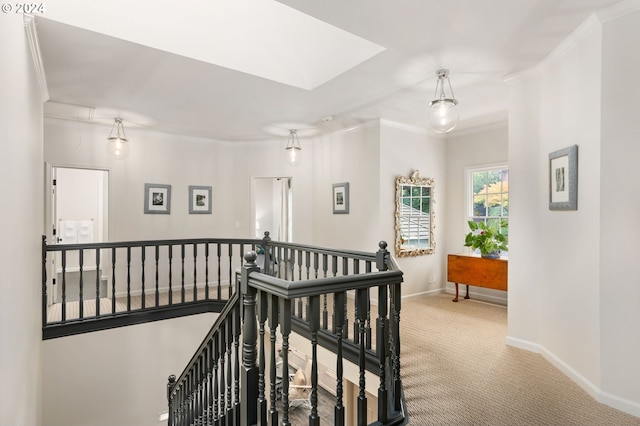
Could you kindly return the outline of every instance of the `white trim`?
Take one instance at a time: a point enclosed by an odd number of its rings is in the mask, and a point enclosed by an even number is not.
[[[33,15],[24,14],[24,26],[32,56],[35,71],[41,93],[41,98],[43,103],[47,101],[50,97],[47,84],[46,77],[41,55],[38,39],[35,19]]]
[[[640,0],[623,0],[602,9],[596,12],[597,16],[602,23],[608,22],[608,21],[619,18],[626,15],[640,10]]]
[[[420,134],[427,136],[433,136],[438,137],[442,139],[445,137],[434,132],[433,133],[426,129],[421,127],[407,124],[401,123],[387,119],[381,118],[379,121],[381,126],[383,125],[389,127],[407,131]]]
[[[463,136],[474,135],[481,132],[484,132],[508,127],[508,118],[506,119],[501,119],[501,120],[470,127],[458,129],[454,129],[452,132],[448,133],[447,139],[453,139],[459,136]]]
[[[404,299],[409,299],[421,296],[426,295],[440,294],[444,292],[442,288],[437,288],[439,289],[430,290],[417,293],[415,293],[408,295],[401,296],[401,300]]]
[[[474,215],[468,213],[473,213],[473,209],[471,199],[473,192],[473,181],[471,175],[478,172],[488,171],[500,169],[504,169],[509,170],[508,160],[505,162],[500,162],[487,164],[471,165],[464,168],[465,178],[465,198],[464,202],[465,206],[465,229],[469,217]]]
[[[506,345],[540,354],[550,363],[573,381],[598,402],[630,414],[636,416],[640,417],[640,405],[636,402],[605,392],[550,351],[541,345],[525,340],[507,336],[505,340]]]
[[[562,41],[544,58],[537,64],[530,68],[505,76],[502,81],[506,84],[511,84],[518,81],[525,80],[539,76],[557,61],[564,56],[571,50],[581,41],[593,31],[601,27],[601,23],[597,16],[594,12],[586,18],[581,24]]]
[[[507,292],[505,290],[503,297],[488,294],[484,292],[480,292],[473,290],[476,289],[484,288],[470,285],[470,289],[469,293],[470,297],[470,300],[477,302],[491,303],[493,305],[498,305],[502,307],[507,308],[508,304]],[[455,295],[455,283],[451,283],[445,287],[445,293],[448,294]],[[460,286],[466,286],[466,284],[459,284],[459,294],[466,293],[466,288]],[[489,289],[487,289],[498,292],[501,290]]]

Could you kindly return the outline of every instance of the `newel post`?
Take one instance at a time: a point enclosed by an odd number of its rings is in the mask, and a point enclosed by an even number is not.
[[[174,399],[172,391],[176,381],[176,376],[171,374],[168,378],[167,389],[168,413],[168,425],[173,426],[174,422],[174,405],[173,407]]]
[[[387,285],[382,285],[378,287],[378,318],[376,319],[377,341],[376,347],[380,371],[380,382],[378,390],[378,420],[384,423],[388,420],[388,408],[389,392],[387,388],[387,379],[386,375],[387,361],[389,358],[389,322],[387,317],[388,313],[388,289]],[[388,270],[388,266],[386,260],[389,255],[386,241],[379,241],[379,249],[376,253],[376,266],[379,272]]]
[[[242,336],[243,340],[242,355],[241,384],[241,424],[246,425],[252,425],[257,423],[258,399],[259,368],[257,362],[257,328],[256,305],[256,289],[249,286],[249,277],[252,272],[259,272],[260,270],[256,263],[257,255],[255,251],[250,251],[244,255],[245,263],[242,268],[241,275],[241,287],[240,289],[243,300],[243,329]]]
[[[264,251],[264,263],[263,267],[264,269],[264,273],[268,275],[273,275],[272,272],[271,251],[270,242],[271,244],[270,232],[265,230],[264,234],[262,246]]]

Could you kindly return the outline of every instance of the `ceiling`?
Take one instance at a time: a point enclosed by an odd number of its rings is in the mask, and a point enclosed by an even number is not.
[[[293,127],[301,137],[347,128],[377,118],[423,128],[427,128],[427,104],[434,96],[437,69],[449,68],[451,82],[459,106],[461,121],[455,131],[506,120],[507,95],[503,77],[533,67],[592,13],[618,0],[319,0],[233,0],[192,0],[180,3],[168,0],[93,0],[90,10],[82,0],[59,0],[44,13],[36,17],[36,30],[49,97],[44,109],[47,116],[111,124],[116,116],[122,117],[126,128],[138,126],[168,133],[232,141],[271,139],[287,135]]]

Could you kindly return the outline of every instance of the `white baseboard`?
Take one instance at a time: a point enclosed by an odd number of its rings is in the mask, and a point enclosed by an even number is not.
[[[598,387],[554,354],[541,345],[524,340],[506,336],[505,343],[510,346],[540,354],[549,362],[578,385],[593,398],[597,401],[611,407],[635,416],[640,417],[640,405],[639,403],[616,396],[603,391]]]

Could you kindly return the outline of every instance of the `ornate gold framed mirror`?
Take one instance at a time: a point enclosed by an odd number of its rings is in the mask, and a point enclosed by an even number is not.
[[[395,252],[397,257],[414,256],[434,253],[435,248],[434,233],[434,216],[433,209],[434,199],[433,195],[434,189],[434,178],[421,178],[416,169],[410,177],[398,176],[396,182],[395,242]]]

